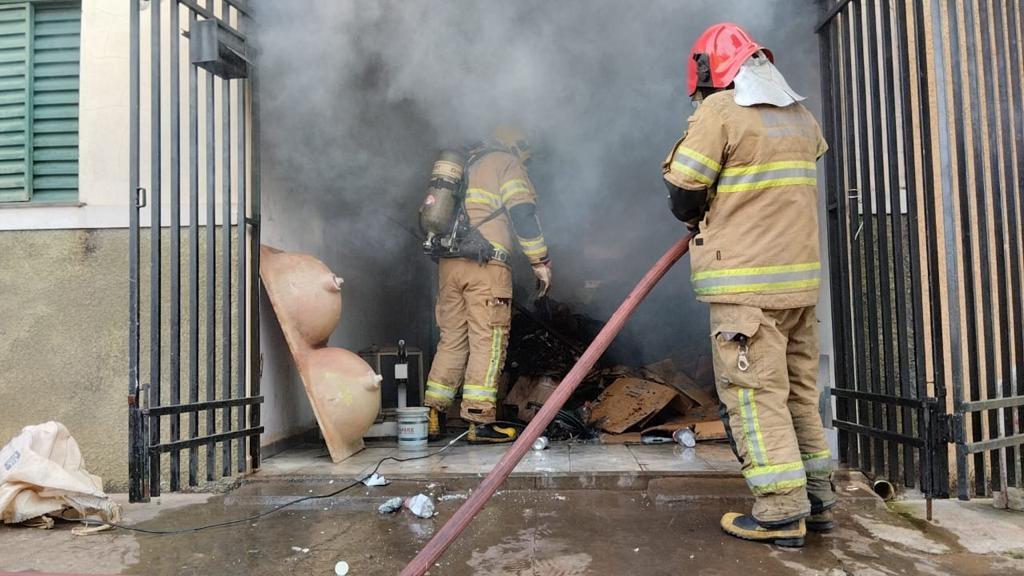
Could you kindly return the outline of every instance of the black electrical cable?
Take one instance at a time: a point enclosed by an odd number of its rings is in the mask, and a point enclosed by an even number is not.
[[[439,455],[468,434],[468,430],[452,440],[446,445],[437,451],[423,455],[404,458],[398,458],[391,456],[385,457],[378,461],[370,473],[337,490],[329,493],[302,497],[277,506],[269,510],[250,516],[227,521],[194,527],[171,530],[155,530],[128,526],[110,522],[96,520],[67,518],[60,516],[61,520],[75,521],[88,526],[106,526],[123,530],[153,535],[174,535],[186,533],[193,533],[209,529],[234,525],[246,522],[251,522],[302,502],[333,497],[359,485],[363,483],[363,480],[376,474],[383,463],[387,461],[404,462],[419,460]]]

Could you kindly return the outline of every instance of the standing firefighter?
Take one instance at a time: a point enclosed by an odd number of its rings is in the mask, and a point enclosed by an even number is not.
[[[479,426],[494,421],[496,416],[497,384],[503,369],[511,319],[512,280],[510,248],[516,240],[530,261],[538,282],[540,295],[546,294],[551,284],[551,271],[546,244],[536,211],[536,195],[524,165],[530,155],[525,137],[517,130],[503,126],[495,130],[492,141],[471,148],[468,152],[461,217],[466,230],[453,248],[439,257],[439,289],[436,306],[436,316],[441,336],[428,378],[425,404],[431,408],[428,427],[431,437],[441,435],[443,417],[462,384],[461,416],[471,423],[470,440],[489,442],[502,442],[515,440],[516,428],[497,425]]]
[[[686,135],[677,143],[662,166],[673,214],[697,234],[691,244],[692,284],[699,300],[710,303],[710,322],[716,384],[724,418],[746,480],[756,499],[751,515],[728,513],[721,520],[722,529],[735,537],[787,546],[803,546],[806,530],[825,531],[834,528],[830,510],[837,500],[831,484],[831,458],[818,410],[819,396],[817,385],[819,350],[815,310],[820,280],[817,210],[816,161],[828,150],[816,121],[773,64],[774,56],[735,24],[716,24],[696,41],[689,64],[689,90],[696,107]]]

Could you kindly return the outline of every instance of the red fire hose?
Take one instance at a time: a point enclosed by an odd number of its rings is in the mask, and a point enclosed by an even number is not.
[[[462,532],[485,505],[531,447],[532,443],[540,436],[623,327],[626,321],[664,275],[688,250],[692,235],[687,235],[674,244],[643,277],[589,346],[568,374],[557,387],[521,435],[467,500],[441,528],[418,554],[401,572],[399,576],[423,576]]]

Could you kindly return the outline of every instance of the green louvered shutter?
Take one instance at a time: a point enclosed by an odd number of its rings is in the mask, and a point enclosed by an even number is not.
[[[32,95],[33,101],[32,146],[32,185],[34,201],[68,201],[77,199],[78,187],[79,74],[81,11],[80,6],[48,6],[42,4],[35,6],[32,40]]]
[[[0,202],[25,201],[31,199],[32,175],[28,162],[31,146],[31,120],[27,103],[31,101],[30,85],[28,76],[30,38],[31,6],[27,4],[0,5]]]

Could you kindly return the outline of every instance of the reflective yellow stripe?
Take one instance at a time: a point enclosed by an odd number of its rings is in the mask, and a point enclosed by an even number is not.
[[[450,391],[453,393],[457,391],[457,388],[455,387],[448,386],[439,382],[431,380],[428,380],[427,384],[429,388],[430,387],[435,387]]]
[[[702,184],[709,186],[715,183],[713,179],[693,168],[675,161],[673,161],[670,168],[674,171],[683,173],[691,177]]]
[[[490,388],[483,386],[465,385],[463,395],[465,399],[489,401],[496,401],[497,397],[497,392],[495,388]]]
[[[508,189],[513,188],[524,188],[528,189],[528,185],[526,181],[522,179],[513,179],[506,182],[501,186],[500,191],[504,194]]]
[[[803,471],[803,463],[798,461],[778,464],[774,465],[758,466],[754,466],[742,473],[746,478],[763,476],[771,474],[794,471]]]
[[[677,155],[683,155],[700,163],[701,164],[714,171],[716,174],[722,170],[721,164],[699,152],[685,146],[679,146],[677,150]]]
[[[743,472],[749,488],[756,494],[764,494],[796,488],[807,485],[803,462],[792,462],[783,464],[764,466],[753,466]]]
[[[505,246],[498,242],[492,241],[490,241],[491,245],[495,248],[502,251],[507,252],[509,252],[507,248]]]
[[[775,290],[779,291],[809,289],[820,287],[820,279],[814,279],[812,280],[772,283],[770,282],[765,283],[734,285],[709,288],[694,288],[695,293],[699,295],[716,295]]]
[[[543,246],[539,248],[529,249],[524,249],[523,252],[528,256],[536,256],[544,254],[548,250],[546,246]]]
[[[694,290],[699,295],[712,295],[774,290],[810,289],[820,286],[820,262],[812,262],[788,265],[712,270],[694,273],[691,278]]]
[[[722,171],[716,189],[719,193],[731,193],[765,189],[786,186],[807,185],[816,186],[817,170],[814,162],[804,161],[781,161],[750,166],[730,167]]]
[[[724,269],[707,271],[692,274],[692,280],[701,280],[707,278],[711,278],[727,276],[737,276],[758,275],[819,270],[821,266],[820,262],[810,262],[798,264],[756,267]]]
[[[766,453],[757,417],[757,413],[753,390],[745,388],[738,388],[737,393],[742,423],[749,456],[752,462],[757,466],[763,467],[768,464]]]
[[[453,399],[455,395],[449,396],[442,392],[434,389],[428,389],[425,394],[426,397],[433,398],[444,401],[449,401]]]
[[[762,447],[765,452],[763,459],[763,464],[769,464],[769,460],[767,455],[767,451],[759,421],[758,410],[757,404],[755,398],[755,392],[752,388],[749,392],[751,415],[754,429],[758,445]]]
[[[827,449],[819,452],[804,454],[801,457],[804,463],[807,476],[823,477],[827,477],[831,475],[832,470],[831,453]]]
[[[524,247],[531,247],[545,244],[545,238],[542,236],[531,239],[524,239],[520,236],[519,239],[520,245]]]
[[[797,161],[784,161],[744,167],[729,167],[722,170],[721,175],[724,177],[728,176],[747,175],[756,174],[775,170],[794,169],[805,169],[816,170],[816,164],[813,162]]]
[[[831,453],[829,449],[828,449],[818,452],[803,454],[800,456],[803,461],[818,459],[830,459]]]
[[[530,193],[530,189],[526,181],[519,179],[515,179],[507,182],[500,187],[501,198],[504,202],[508,202],[510,198],[519,193]]]
[[[791,177],[766,180],[744,184],[730,185],[719,184],[716,190],[720,193],[730,193],[756,190],[787,186],[796,186],[800,185],[817,186],[817,179],[810,177]]]
[[[488,368],[485,379],[484,385],[489,388],[494,388],[494,384],[499,367],[500,357],[502,349],[503,328],[499,326],[492,329],[492,338]]]
[[[490,206],[494,208],[500,208],[501,204],[501,198],[497,195],[483,189],[477,188],[472,188],[467,190],[465,202],[470,203],[482,204]]]
[[[451,400],[456,396],[457,389],[428,379],[427,386],[426,396],[444,400]]]

